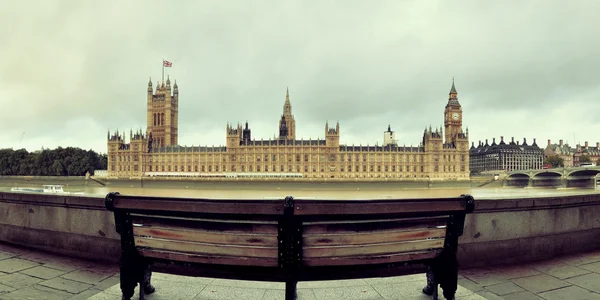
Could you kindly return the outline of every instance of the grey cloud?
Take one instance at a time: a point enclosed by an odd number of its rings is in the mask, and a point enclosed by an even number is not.
[[[106,130],[145,127],[146,84],[150,75],[154,83],[160,79],[162,57],[175,63],[165,72],[180,85],[180,140],[187,144],[224,144],[224,124],[249,121],[255,137],[271,137],[275,132],[288,85],[300,137],[322,137],[326,119],[332,124],[339,120],[342,128],[342,143],[381,143],[382,133],[389,123],[396,130],[400,143],[418,144],[424,127],[439,127],[451,82],[454,75],[464,113],[464,126],[469,126],[472,141],[503,135],[539,139],[569,139],[576,132],[576,139],[598,141],[599,118],[579,118],[599,108],[600,90],[596,74],[600,66],[600,24],[595,15],[599,8],[598,2],[586,1],[568,3],[556,1],[379,1],[375,4],[367,1],[321,1],[308,4],[304,1],[181,1],[167,4],[163,1],[92,2],[54,1],[11,1],[0,13],[3,24],[0,28],[0,87],[3,92],[0,98],[0,147],[53,147],[74,144],[104,152]]]

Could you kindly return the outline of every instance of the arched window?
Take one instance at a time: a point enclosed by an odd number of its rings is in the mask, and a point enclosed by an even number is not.
[[[161,113],[161,125],[164,125],[165,120],[164,117],[164,113]]]
[[[154,126],[158,125],[156,123],[156,113],[153,114],[154,124],[153,122]]]

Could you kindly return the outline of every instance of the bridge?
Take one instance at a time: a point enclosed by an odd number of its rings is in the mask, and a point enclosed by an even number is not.
[[[517,186],[540,187],[556,186],[567,187],[579,187],[596,188],[597,184],[597,175],[600,174],[600,166],[588,166],[584,167],[579,167],[543,169],[522,170],[518,170],[507,172],[504,181],[504,186]]]

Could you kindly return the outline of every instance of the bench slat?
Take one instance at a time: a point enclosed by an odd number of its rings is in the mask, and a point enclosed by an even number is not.
[[[208,219],[184,218],[169,217],[149,215],[132,215],[132,220],[133,224],[138,224],[146,226],[176,229],[185,228],[189,228],[192,230],[198,230],[215,231],[231,233],[241,233],[270,234],[277,235],[278,229],[278,222],[274,221],[240,220]]]
[[[164,251],[152,249],[139,249],[140,254],[145,257],[156,258],[174,261],[198,263],[211,264],[250,266],[275,267],[279,266],[277,258],[264,258],[252,257],[230,256],[198,255],[200,254],[185,253],[169,251]]]
[[[303,255],[305,258],[324,257],[354,256],[359,255],[365,255],[388,254],[407,252],[439,248],[443,247],[444,239],[432,239],[428,240],[391,243],[369,244],[363,245],[341,246],[315,247],[303,247]]]
[[[442,250],[431,250],[433,251],[423,252],[423,251],[398,254],[370,256],[357,256],[335,257],[328,257],[306,258],[303,260],[303,264],[310,267],[315,266],[326,266],[363,265],[405,262],[418,260],[431,259],[437,256]]]
[[[189,229],[171,229],[159,227],[140,227],[136,226],[132,228],[135,236],[141,236],[182,241],[188,241],[206,243],[229,245],[243,245],[271,247],[277,247],[278,240],[277,236],[272,236],[256,234],[244,234],[225,232],[206,231]]]
[[[343,234],[321,234],[305,235],[303,238],[303,245],[307,247],[314,246],[337,245],[353,245],[370,244],[396,242],[404,241],[423,240],[429,238],[444,238],[446,233],[446,228],[434,228],[430,229],[424,228],[420,228],[422,229],[410,230],[367,232]]]
[[[345,215],[388,214],[410,213],[453,212],[465,211],[465,206],[464,201],[460,198],[455,200],[441,200],[429,199],[405,201],[398,200],[380,201],[382,200],[372,201],[323,201],[297,200],[295,204],[295,215]]]
[[[161,198],[157,197],[129,196],[116,195],[113,205],[115,209],[148,211],[163,211],[193,213],[206,213],[229,214],[252,215],[283,215],[282,201],[270,200],[239,200],[235,201],[227,200],[186,199]]]
[[[444,216],[442,217],[410,219],[378,219],[355,221],[345,220],[337,221],[304,222],[304,226],[303,231],[305,235],[311,234],[330,233],[344,233],[367,232],[389,230],[411,230],[427,228],[434,228],[447,225],[448,216]]]
[[[253,257],[274,258],[278,258],[278,247],[272,247],[243,246],[235,245],[224,245],[204,243],[187,242],[171,240],[151,238],[134,237],[136,247],[143,247],[189,253],[200,253],[208,255],[219,255],[242,256]]]

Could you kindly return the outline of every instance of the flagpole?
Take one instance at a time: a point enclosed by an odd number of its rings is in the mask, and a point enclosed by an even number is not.
[[[162,66],[162,82],[164,82],[164,59],[163,57]]]

